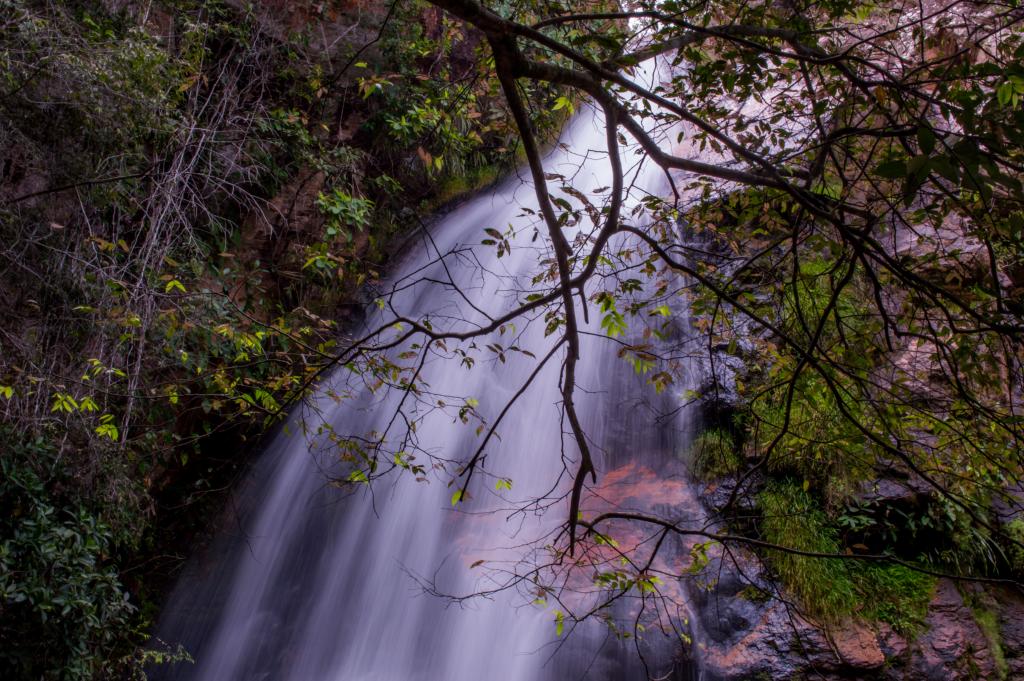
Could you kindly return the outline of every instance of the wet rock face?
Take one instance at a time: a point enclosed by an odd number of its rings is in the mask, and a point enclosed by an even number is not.
[[[734,552],[735,561],[718,559],[712,567],[719,578],[706,590],[693,594],[704,640],[698,653],[706,678],[726,680],[741,679],[787,679],[822,678],[827,679],[876,678],[887,661],[876,634],[865,625],[852,622],[836,626],[827,634],[781,600],[761,598],[773,590],[753,556]]]
[[[849,623],[837,627],[826,636],[818,627],[802,618],[778,600],[761,609],[760,616],[745,630],[745,634],[730,644],[722,645],[714,643],[707,646],[701,659],[709,676],[716,679],[790,679],[819,678],[826,679],[877,678],[887,661],[875,632],[863,624]]]
[[[756,626],[763,613],[761,604],[755,601],[757,590],[751,583],[758,581],[759,575],[747,575],[741,576],[736,568],[724,568],[722,558],[716,558],[708,573],[721,575],[716,582],[708,588],[695,590],[693,597],[700,622],[699,627],[704,636],[716,644],[731,646],[736,644],[750,630]],[[756,568],[756,563],[751,566]]]
[[[736,381],[744,379],[747,372],[746,365],[743,359],[723,351],[716,351],[705,369],[706,374],[702,379],[696,391],[701,397],[701,414],[703,422],[709,425],[718,426],[730,423],[734,414],[742,405]]]
[[[943,579],[938,583],[925,624],[926,630],[918,639],[910,644],[902,678],[912,681],[945,681],[952,678],[996,678],[994,659],[987,640],[977,623],[971,610],[953,581]]]
[[[694,653],[704,671],[704,679],[723,681],[745,679],[797,680],[814,679],[825,681],[882,679],[892,681],[950,681],[954,679],[1024,679],[1024,595],[1009,590],[987,591],[972,585],[959,585],[945,578],[938,582],[922,634],[910,642],[883,623],[871,624],[851,620],[833,625],[826,631],[777,598],[762,599],[759,595],[774,591],[753,555],[734,550],[732,559],[715,558],[707,574],[719,575],[717,580],[692,594],[701,641]],[[975,603],[991,603],[996,615],[998,644],[1006,665],[1000,666],[991,638],[983,631],[964,593]]]
[[[997,621],[1002,651],[1006,666],[1006,679],[1024,679],[1024,595],[1018,590],[1003,587],[992,590],[991,595],[997,606]]]

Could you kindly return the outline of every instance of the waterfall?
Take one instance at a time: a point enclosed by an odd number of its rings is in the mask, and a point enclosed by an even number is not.
[[[469,498],[453,507],[452,471],[427,470],[421,477],[397,470],[370,486],[356,484],[341,489],[327,481],[339,467],[324,437],[302,435],[302,418],[311,429],[322,419],[337,433],[385,433],[397,439],[406,428],[392,422],[401,391],[368,391],[346,368],[338,368],[314,400],[315,409],[301,409],[270,441],[239,490],[219,538],[190,561],[164,610],[156,635],[165,641],[184,644],[196,661],[153,670],[153,678],[198,681],[444,681],[582,679],[684,678],[689,668],[675,659],[684,647],[678,636],[649,629],[641,641],[616,638],[606,624],[595,619],[558,632],[552,605],[537,605],[531,582],[509,583],[510,575],[544,553],[544,544],[565,521],[567,478],[558,474],[578,455],[560,420],[559,354],[555,355],[512,407],[489,446],[484,470],[473,477]],[[421,233],[385,283],[391,305],[368,305],[368,327],[401,315],[415,320],[429,315],[434,328],[469,328],[522,302],[548,251],[534,234],[536,198],[529,180],[517,175],[458,208]],[[654,509],[680,517],[697,512],[678,457],[691,435],[689,409],[681,408],[685,379],[659,394],[617,354],[620,346],[605,336],[597,307],[590,302],[578,370],[578,409],[594,448],[601,491],[584,502],[587,513],[611,499],[621,507]],[[480,351],[472,368],[436,355],[425,360],[421,380],[435,396],[477,399],[475,409],[489,424],[535,369],[558,335],[545,336],[542,317],[475,341]],[[561,173],[600,207],[600,188],[611,186],[602,117],[583,104],[544,164],[548,173]],[[465,425],[431,398],[404,405],[416,422],[417,461],[427,463],[427,454],[464,463],[481,441],[474,422]],[[665,194],[661,171],[625,154],[633,206],[645,192]],[[512,226],[511,251],[499,257],[495,246],[481,244],[488,226],[503,233]],[[456,601],[425,592],[424,584],[441,593],[459,595],[496,590],[485,597]],[[505,351],[504,361],[482,349],[491,342],[531,352]],[[686,547],[677,546],[664,557],[683,566]],[[532,498],[551,500],[523,510],[522,501]],[[686,630],[686,609],[671,615]],[[511,489],[496,489],[496,479],[511,480]]]

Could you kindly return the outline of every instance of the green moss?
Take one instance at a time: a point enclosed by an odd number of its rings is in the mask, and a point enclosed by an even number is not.
[[[1008,679],[1008,667],[1002,645],[1001,636],[997,615],[995,611],[996,604],[989,595],[969,594],[965,599],[970,606],[975,620],[986,639],[988,646],[993,658],[997,679]]]
[[[833,559],[799,555],[775,550],[768,552],[768,558],[779,579],[807,613],[825,622],[838,621],[854,611],[858,600],[855,586],[847,566],[842,559]],[[763,516],[761,527],[765,541],[793,549],[812,553],[837,554],[841,550],[835,530],[828,526],[826,517],[809,494],[799,485],[790,481],[772,481],[758,497]]]
[[[484,188],[496,182],[502,176],[502,168],[495,163],[481,167],[473,168],[461,174],[449,176],[439,183],[434,196],[423,209],[429,213],[452,201]]]
[[[935,578],[898,564],[860,564],[851,572],[858,595],[864,604],[862,615],[869,620],[887,622],[898,633],[913,638],[922,630],[936,583]]]
[[[812,373],[805,372],[795,381],[792,400],[785,389],[779,388],[766,392],[751,402],[748,440],[759,454],[771,443],[775,443],[768,464],[768,471],[778,477],[790,476],[809,481],[816,490],[823,492],[830,505],[847,500],[857,483],[872,476],[870,448],[863,435],[842,413],[844,409],[851,414],[859,414],[862,407],[854,398],[845,398],[841,405],[826,381]],[[781,362],[777,368],[788,370]]]
[[[738,472],[742,463],[742,459],[737,449],[734,437],[726,430],[714,428],[707,430],[695,439],[689,450],[687,457],[694,475],[703,480],[720,478]]]
[[[935,578],[900,564],[866,562],[795,555],[779,551],[768,551],[767,558],[781,583],[807,613],[828,624],[856,615],[869,621],[886,622],[898,633],[913,638],[922,631],[936,583]],[[812,496],[799,485],[790,481],[772,481],[758,497],[763,516],[761,526],[765,540],[794,549],[815,553],[843,553],[837,534]]]

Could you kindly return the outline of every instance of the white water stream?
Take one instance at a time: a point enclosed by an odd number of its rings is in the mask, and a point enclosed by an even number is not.
[[[425,593],[412,575],[432,580],[446,593],[463,594],[494,588],[513,557],[529,553],[524,546],[563,524],[568,507],[564,499],[543,512],[509,513],[518,501],[547,494],[559,478],[565,456],[574,472],[577,453],[560,422],[560,351],[508,413],[488,451],[485,473],[474,476],[470,499],[452,508],[448,473],[427,473],[428,483],[399,472],[353,494],[327,484],[327,471],[337,470],[329,452],[318,452],[296,429],[274,436],[240,490],[222,536],[191,560],[165,610],[157,633],[163,641],[183,643],[197,662],[154,671],[154,678],[196,681],[541,681],[545,679],[645,680],[634,640],[617,640],[602,622],[593,621],[557,636],[551,607],[536,606],[526,585],[456,605]],[[532,241],[535,218],[522,212],[537,205],[531,183],[516,176],[456,209],[422,235],[390,277],[386,286],[405,287],[391,299],[396,312],[417,320],[428,314],[435,328],[464,328],[486,320],[478,309],[496,317],[523,298],[546,253],[543,237]],[[659,395],[617,355],[619,345],[603,337],[597,307],[591,303],[578,373],[578,407],[595,451],[600,482],[621,486],[615,495],[623,507],[694,508],[691,491],[681,479],[676,455],[686,447],[691,427],[687,410],[677,410],[685,380]],[[423,379],[435,394],[479,399],[478,411],[491,423],[558,337],[544,337],[544,319],[517,324],[515,344],[536,354],[536,359],[512,351],[504,364],[483,350],[471,371],[452,360],[435,357],[426,362]],[[588,108],[579,112],[546,162],[546,170],[571,177],[571,185],[585,192],[612,184],[600,116]],[[399,391],[363,392],[337,404],[324,393],[317,400],[325,418],[339,434],[384,431],[395,412]],[[424,420],[416,426],[420,448],[440,457],[465,462],[481,440],[475,426],[410,402],[406,411]],[[686,678],[688,666],[671,660],[683,647],[678,638],[651,630],[643,642],[652,675]],[[628,176],[634,183],[632,206],[643,191],[664,194],[663,176],[650,163]],[[504,232],[510,224],[518,231],[511,253],[498,259],[496,247],[481,245],[487,226]],[[394,312],[370,307],[368,326],[387,320]],[[475,343],[511,345],[512,330]],[[353,377],[342,368],[332,379],[341,393]],[[512,480],[512,490],[495,491],[495,476]],[[568,481],[563,475],[555,493],[565,492]],[[656,421],[657,414],[673,411],[673,417]],[[398,438],[400,421],[388,434]]]

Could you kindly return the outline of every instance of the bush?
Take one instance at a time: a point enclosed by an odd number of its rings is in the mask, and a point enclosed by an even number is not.
[[[36,470],[43,462],[55,466],[56,459],[36,443],[7,454],[0,462],[0,654],[0,676],[6,679],[63,680],[88,679],[103,675],[134,624],[135,609],[122,586],[116,570],[106,563],[113,543],[111,530],[81,505],[53,500]]]

